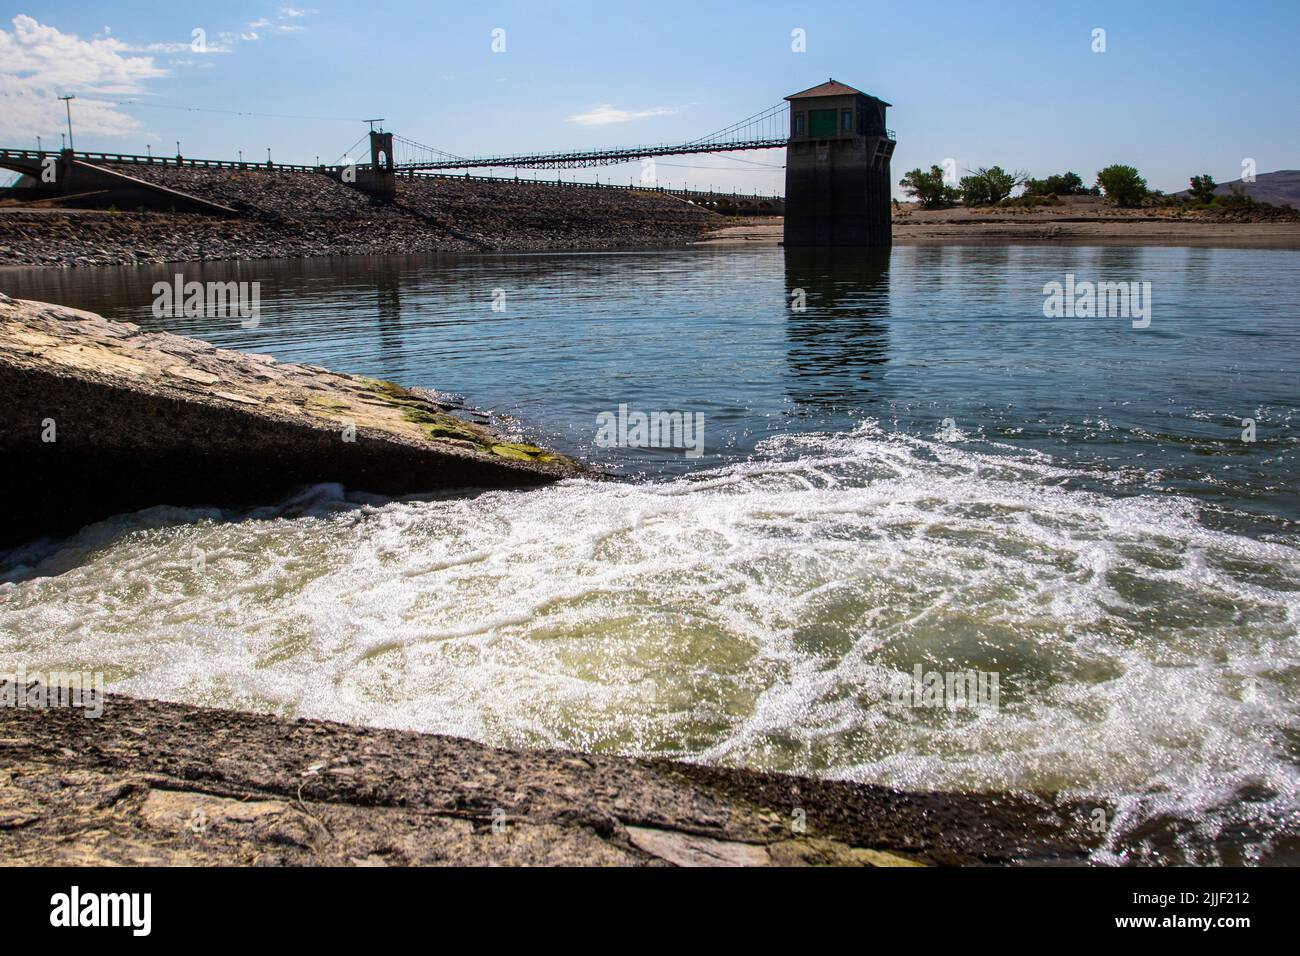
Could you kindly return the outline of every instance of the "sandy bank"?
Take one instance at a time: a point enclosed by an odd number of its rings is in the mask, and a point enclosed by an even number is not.
[[[1042,242],[1300,249],[1300,222],[1240,222],[1131,215],[1116,216],[1038,213],[1010,214],[1001,211],[985,214],[974,210],[955,209],[949,210],[919,211],[893,221],[894,244],[958,244]],[[711,231],[700,245],[730,247],[780,244],[783,220],[779,217],[766,217],[740,222],[731,221]]]
[[[671,762],[553,751],[507,751],[456,738],[240,713],[108,695],[98,719],[71,709],[0,708],[0,857],[9,865],[195,864],[328,865],[861,865],[1083,863],[1088,841],[1086,809],[1028,797],[907,793],[876,787]]]
[[[240,353],[168,333],[143,333],[134,325],[112,322],[92,313],[0,296],[0,394],[5,395],[6,413],[0,421],[0,477],[24,505],[4,523],[3,543],[73,529],[89,521],[155,504],[217,504],[272,500],[300,484],[337,480],[355,489],[394,494],[449,488],[530,486],[583,472],[579,463],[454,415],[436,396],[314,366],[279,363],[269,356]]]

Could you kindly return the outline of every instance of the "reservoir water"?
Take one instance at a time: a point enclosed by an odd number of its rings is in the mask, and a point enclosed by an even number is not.
[[[247,512],[161,505],[0,555],[0,668],[104,670],[110,689],[143,696],[468,736],[495,744],[655,754],[917,788],[1061,791],[1113,807],[1099,861],[1300,862],[1300,252],[1116,246],[898,246],[887,255],[798,255],[773,248],[463,257],[395,257],[0,272],[0,292],[70,305],[212,342],[456,394],[546,444],[610,468],[626,481],[571,481],[540,490],[383,499],[341,486],[318,486]],[[262,311],[254,328],[234,319],[152,317],[152,285],[179,272],[187,279],[259,281]],[[1068,279],[1150,283],[1150,320],[1044,316],[1045,284]],[[633,410],[703,414],[703,454],[598,443],[598,415]],[[996,674],[996,707],[899,700],[914,674]]]

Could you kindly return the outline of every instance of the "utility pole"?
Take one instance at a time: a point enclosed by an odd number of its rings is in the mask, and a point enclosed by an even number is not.
[[[71,100],[75,99],[75,95],[65,95],[57,98],[65,102],[65,107],[67,115],[68,132],[67,137],[67,146],[69,150],[75,150],[73,142],[72,126],[70,112],[70,104]]]

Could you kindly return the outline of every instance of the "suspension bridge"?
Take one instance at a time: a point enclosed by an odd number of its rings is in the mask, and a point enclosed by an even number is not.
[[[895,142],[894,132],[884,126],[886,102],[831,79],[707,135],[689,141],[621,147],[464,156],[374,127],[379,120],[367,121],[371,128],[331,164],[304,165],[249,162],[115,153],[53,152],[0,148],[0,167],[23,173],[24,188],[41,192],[44,184],[58,184],[44,192],[68,192],[71,181],[106,193],[122,187],[121,174],[102,167],[154,164],[319,173],[379,195],[394,195],[399,176],[447,176],[457,171],[468,178],[471,170],[514,169],[554,170],[615,165],[666,156],[727,153],[786,148],[786,199],[773,195],[760,210],[755,192],[753,205],[742,209],[746,195],[660,188],[652,167],[643,171],[640,184],[612,188],[650,189],[672,193],[693,203],[706,194],[712,199],[700,203],[728,211],[774,211],[777,202],[783,214],[794,182],[808,211],[806,230],[812,245],[888,244],[889,162]],[[369,138],[369,162],[354,161],[352,154]],[[133,189],[152,188],[136,180]],[[566,183],[585,186],[614,184]]]
[[[0,148],[0,167],[23,173],[32,184],[52,178],[48,170],[53,163],[76,165],[81,185],[110,186],[97,172],[92,176],[89,166],[175,165],[204,168],[323,173],[377,192],[391,192],[393,176],[447,176],[458,173],[469,179],[473,170],[516,170],[556,170],[609,166],[661,156],[720,153],[782,148],[786,145],[789,125],[789,105],[783,102],[700,138],[679,143],[466,157],[387,131],[372,127],[330,163],[302,164],[222,160],[119,153],[60,150],[56,152],[25,149]],[[609,188],[640,189],[671,193],[686,201],[727,212],[781,212],[781,197],[723,191],[665,188],[651,170],[644,170],[628,184],[574,182],[557,184]],[[56,175],[54,181],[69,182],[75,177]],[[474,179],[503,179],[498,175]]]
[[[647,145],[625,147],[468,157],[459,155],[397,135],[393,136],[394,152],[391,167],[397,171],[442,171],[479,168],[503,168],[566,169],[620,164],[660,156],[701,154],[783,148],[787,142],[789,126],[789,104],[784,102],[706,136],[682,143]]]

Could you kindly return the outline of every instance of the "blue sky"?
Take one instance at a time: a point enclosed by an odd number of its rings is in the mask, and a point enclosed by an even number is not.
[[[366,129],[359,119],[384,116],[388,129],[461,155],[677,141],[701,137],[831,76],[893,102],[889,125],[899,134],[894,173],[954,157],[961,168],[996,164],[1041,175],[1073,168],[1091,182],[1097,169],[1114,161],[1137,165],[1157,189],[1181,190],[1190,174],[1207,171],[1224,181],[1240,175],[1243,158],[1254,158],[1260,172],[1300,167],[1300,59],[1293,48],[1300,33],[1300,2],[1263,0],[1239,7],[1199,2],[929,2],[773,3],[411,2],[143,2],[90,4],[42,0],[7,6],[0,28],[0,145],[57,144],[63,116],[57,93],[72,92],[78,148],[174,154],[177,139],[188,157],[266,159],[290,162],[335,161]],[[767,191],[782,187],[781,151],[659,160],[659,180]],[[639,166],[563,172],[564,178],[630,179]],[[276,118],[171,109],[176,106],[314,117]],[[806,31],[806,53],[791,50],[794,29]],[[492,52],[492,30],[505,30],[505,52]],[[1093,52],[1095,28],[1105,29],[1105,53]],[[204,30],[205,50],[192,49],[195,29]]]

